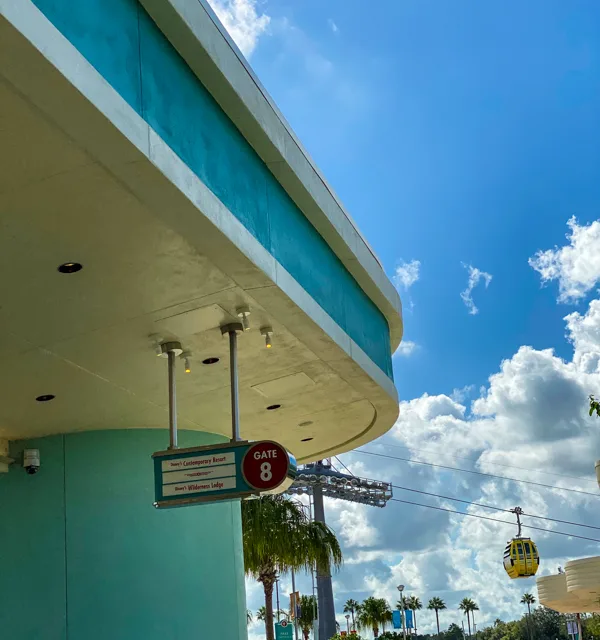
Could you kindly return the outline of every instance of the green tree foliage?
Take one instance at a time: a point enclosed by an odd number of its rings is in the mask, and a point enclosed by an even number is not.
[[[567,640],[565,617],[552,610],[543,607],[539,607],[530,613],[531,634],[538,640]],[[508,622],[504,622],[498,619],[491,626],[478,631],[478,640],[528,640],[530,632],[527,625],[529,614],[527,614],[519,620]]]
[[[596,400],[594,396],[592,395],[591,394],[589,398],[590,402],[589,415],[592,416],[595,412],[599,418],[600,416],[600,401]]]
[[[310,571],[315,564],[328,568],[332,566],[337,567],[342,563],[342,553],[336,537],[332,530],[321,522],[311,522],[301,505],[282,496],[265,496],[255,500],[242,501],[242,522],[245,571],[263,585],[265,600],[265,620],[266,640],[274,640],[273,611],[273,589],[277,576],[292,569]]]
[[[392,621],[392,612],[389,605],[385,599],[369,597],[360,605],[357,618],[358,626],[362,631],[372,629],[375,638],[379,637],[379,632],[380,626],[385,632],[385,624]]]
[[[464,598],[460,603],[458,608],[466,615],[468,624],[469,634],[469,639],[471,636],[471,617],[469,617],[473,615],[473,612],[479,610],[478,605],[470,598]]]
[[[446,605],[442,599],[438,597],[434,597],[429,600],[427,607],[429,611],[430,610],[435,611],[437,627],[438,637],[440,634],[439,615],[439,611],[447,609]]]
[[[343,611],[346,614],[350,614],[352,619],[352,628],[354,629],[356,628],[355,619],[355,614],[358,612],[360,605],[357,601],[353,599],[348,599],[345,604]]]
[[[531,622],[531,605],[536,602],[535,597],[529,593],[525,593],[520,600],[521,604],[526,604],[528,609],[527,623],[529,640],[533,640],[533,632]]]
[[[419,598],[415,596],[410,596],[408,599],[408,608],[413,611],[414,633],[417,636],[417,620],[416,611],[422,609],[422,604]]]
[[[361,636],[355,632],[351,632],[351,633],[347,635],[343,638],[340,633],[337,634],[330,639],[331,640],[363,640]]]
[[[461,628],[457,624],[453,623],[449,626],[447,631],[443,633],[443,640],[463,640],[463,632]]]
[[[300,615],[297,619],[297,622],[301,630],[305,640],[309,640],[309,636],[312,629],[314,621],[317,619],[317,600],[315,596],[311,595],[310,596],[302,595],[300,599]]]

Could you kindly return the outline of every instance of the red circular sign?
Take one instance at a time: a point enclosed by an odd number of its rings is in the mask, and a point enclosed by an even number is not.
[[[282,620],[280,623],[280,626],[285,628],[286,626],[287,628],[288,622],[286,620]]]
[[[252,488],[262,491],[266,491],[274,489],[281,485],[286,478],[289,470],[289,459],[288,454],[284,447],[276,443],[267,441],[252,444],[244,456],[242,463],[242,473],[245,480]]]

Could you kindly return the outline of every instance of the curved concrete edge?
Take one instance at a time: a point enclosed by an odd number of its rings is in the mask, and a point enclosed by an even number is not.
[[[596,612],[600,611],[600,557],[596,556],[573,560],[566,563],[564,573],[541,577],[537,579],[538,597],[540,603],[554,610],[564,613],[571,613]]]
[[[0,42],[17,52],[4,79],[31,101],[44,117],[56,124],[139,199],[176,231],[198,240],[194,244],[240,285],[254,299],[312,349],[341,376],[363,393],[373,406],[373,419],[360,434],[325,451],[318,451],[299,462],[303,462],[350,450],[387,432],[398,416],[398,394],[393,382],[332,319],[174,153],[31,2],[20,0],[0,0]],[[224,236],[234,245],[227,255],[220,255],[215,247]],[[65,109],[65,96],[77,102],[77,109]],[[197,225],[202,225],[202,234],[197,232]],[[197,216],[198,208],[205,215]]]
[[[335,194],[300,143],[266,91],[212,10],[204,0],[139,0],[159,27],[269,168],[273,174],[304,214],[323,237],[358,283],[385,316],[389,326],[392,352],[399,346],[403,334],[402,307],[399,295],[374,253],[356,227]]]

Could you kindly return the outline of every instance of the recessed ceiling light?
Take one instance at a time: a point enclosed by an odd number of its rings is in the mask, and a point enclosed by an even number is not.
[[[68,262],[60,265],[58,268],[58,272],[65,274],[70,274],[75,273],[79,271],[83,268],[82,264],[75,262]]]
[[[219,362],[219,358],[217,357],[211,357],[203,360],[202,363],[205,365],[210,365],[215,364]]]
[[[267,407],[268,412],[269,411],[271,411],[279,409],[282,406],[279,404],[274,404]]]
[[[305,421],[298,423],[298,426],[301,427],[309,426],[313,424],[313,421],[309,420],[308,420],[306,421]]]
[[[36,401],[41,402],[47,402],[52,400],[55,399],[55,395],[51,394],[44,394],[46,395],[41,395],[37,397],[36,396]]]
[[[307,438],[301,439],[301,442],[306,442],[310,441],[314,439],[313,437],[311,437]]]

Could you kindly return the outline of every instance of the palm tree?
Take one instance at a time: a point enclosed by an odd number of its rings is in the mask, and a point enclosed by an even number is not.
[[[278,495],[268,496],[242,502],[242,520],[245,572],[263,585],[265,600],[265,618],[266,640],[274,640],[273,613],[273,588],[278,575],[293,569],[310,571],[316,564],[329,570],[331,566],[340,567],[342,560],[342,553],[336,536],[328,526],[320,522],[311,522],[300,504]]]
[[[408,600],[408,608],[413,611],[414,625],[414,634],[417,635],[417,625],[416,610],[422,610],[422,604],[419,598],[415,596],[410,596]]]
[[[410,609],[410,599],[406,596],[402,595],[400,601],[399,599],[396,605],[396,608],[402,612],[402,611],[406,611]],[[404,615],[403,613],[403,617],[405,617]],[[410,629],[408,632],[410,633]]]
[[[427,608],[435,611],[436,619],[437,626],[438,636],[440,635],[439,616],[439,611],[447,608],[446,605],[442,599],[438,597],[434,597],[430,599]]]
[[[534,596],[533,595],[529,593],[524,593],[520,601],[523,604],[527,604],[528,610],[529,615],[531,615],[531,604],[535,604],[536,600]]]
[[[362,629],[372,629],[375,639],[379,634],[379,626],[381,625],[385,631],[385,623],[392,620],[392,612],[386,600],[381,598],[368,597],[360,606],[358,612],[358,626]]]
[[[469,632],[469,637],[471,637],[471,623],[470,614],[474,611],[479,609],[477,604],[473,600],[469,598],[465,598],[459,603],[459,608],[467,617]]]
[[[526,604],[528,608],[527,624],[530,640],[532,640],[531,617],[531,605],[535,603],[536,601],[535,597],[529,593],[524,593],[520,601],[522,604]]]
[[[309,640],[310,631],[312,630],[316,615],[317,604],[316,597],[312,595],[310,596],[302,595],[300,599],[300,614],[297,619],[297,623],[301,629],[305,640]]]
[[[252,613],[248,608],[247,610],[247,625],[253,622],[253,617]]]
[[[355,615],[358,611],[360,606],[358,602],[354,599],[350,599],[346,601],[344,606],[343,613],[350,613],[352,618],[352,628],[355,629]]]
[[[266,619],[266,608],[265,606],[261,606],[258,610],[256,614],[256,617],[257,621],[265,621]]]

